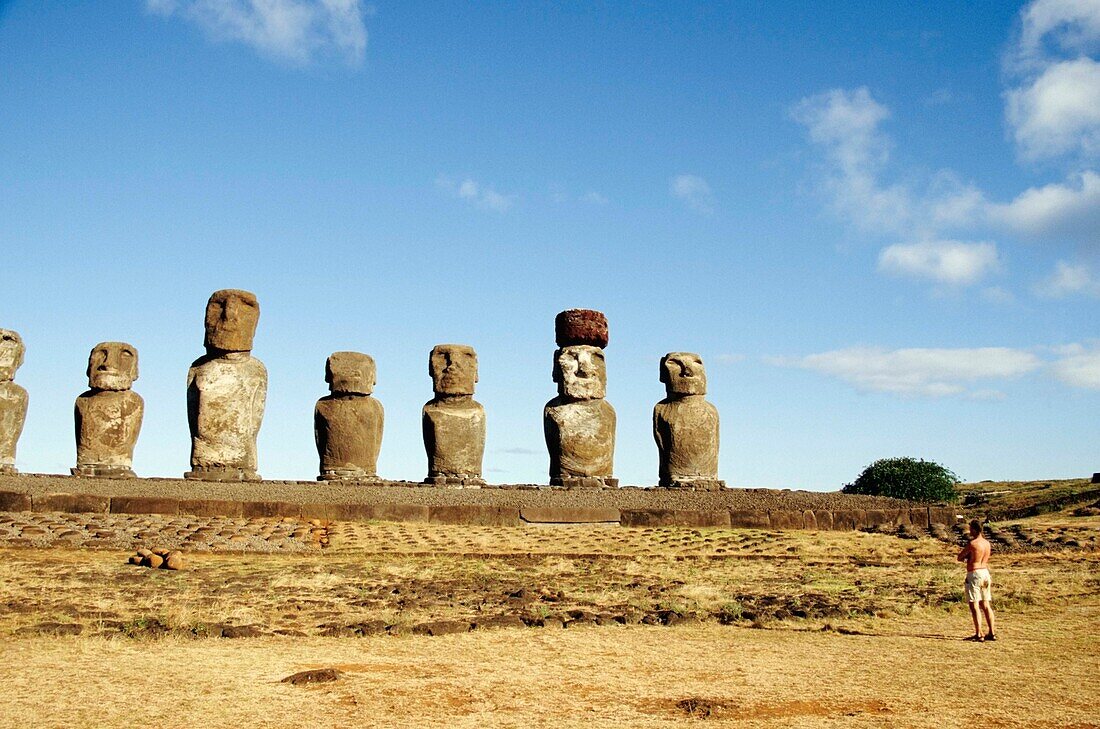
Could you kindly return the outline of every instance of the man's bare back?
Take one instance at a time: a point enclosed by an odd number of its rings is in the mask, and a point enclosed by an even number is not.
[[[980,533],[976,537],[972,538],[968,544],[961,550],[958,556],[958,561],[966,561],[967,571],[972,572],[978,569],[988,569],[991,550],[990,542]]]

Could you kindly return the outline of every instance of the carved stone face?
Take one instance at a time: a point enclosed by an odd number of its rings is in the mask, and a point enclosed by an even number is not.
[[[603,399],[606,395],[606,369],[604,353],[601,348],[587,345],[574,345],[560,348],[556,353],[553,379],[558,385],[559,394],[577,400],[588,400]]]
[[[700,356],[694,353],[684,352],[673,352],[665,355],[661,360],[660,373],[660,379],[666,386],[667,395],[701,395],[706,393],[706,373]]]
[[[19,334],[13,330],[0,329],[0,382],[13,380],[15,373],[22,364],[24,360],[25,347]]]
[[[131,389],[134,380],[138,379],[138,354],[136,348],[129,344],[120,342],[103,342],[96,345],[90,352],[87,371],[89,387],[99,390],[123,391]]]
[[[334,352],[328,359],[326,363],[326,381],[329,385],[331,392],[338,393],[370,395],[376,383],[376,366],[372,356],[356,352]]]
[[[468,345],[442,344],[432,348],[429,359],[429,373],[432,377],[434,392],[439,395],[472,395],[475,390],[475,384],[478,380],[478,365],[476,351]]]
[[[205,346],[209,349],[228,351],[251,351],[253,340],[259,317],[259,307],[257,297],[250,292],[239,290],[227,289],[214,292],[208,301],[205,318]]]

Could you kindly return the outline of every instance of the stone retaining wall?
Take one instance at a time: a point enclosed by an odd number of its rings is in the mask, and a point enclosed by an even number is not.
[[[725,527],[766,529],[853,530],[885,525],[911,525],[921,527],[956,523],[956,507],[918,505],[902,501],[836,494],[758,489],[722,492],[670,494],[664,490],[646,489],[579,491],[525,487],[494,491],[416,489],[395,485],[362,487],[344,502],[308,498],[317,485],[293,481],[294,488],[272,490],[283,499],[249,499],[254,485],[220,485],[218,498],[200,498],[201,494],[189,493],[183,481],[132,479],[112,481],[43,476],[17,476],[0,479],[0,511],[17,511],[253,517],[289,517],[338,521],[369,521],[374,520],[491,526],[583,524],[615,524],[627,527]],[[158,495],[139,495],[143,491],[175,492],[186,498]],[[50,489],[59,485],[71,487],[65,492]],[[317,495],[332,497],[323,487]],[[792,508],[774,508],[778,504]]]

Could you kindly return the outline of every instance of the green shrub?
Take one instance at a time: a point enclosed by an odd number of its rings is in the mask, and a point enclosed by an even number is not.
[[[843,486],[843,493],[854,494],[879,495],[909,500],[931,502],[956,502],[958,498],[955,486],[960,480],[951,470],[935,462],[904,457],[881,459],[868,466],[852,483]]]

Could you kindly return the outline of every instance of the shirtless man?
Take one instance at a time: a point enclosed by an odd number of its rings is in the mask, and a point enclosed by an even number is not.
[[[967,575],[965,582],[965,588],[970,611],[974,626],[975,634],[965,640],[976,642],[991,641],[996,640],[994,615],[991,603],[991,580],[988,568],[991,546],[988,540],[983,536],[981,523],[976,519],[972,519],[969,524],[970,542],[958,552],[957,561],[966,561]],[[980,625],[979,604],[989,630],[983,638]]]

